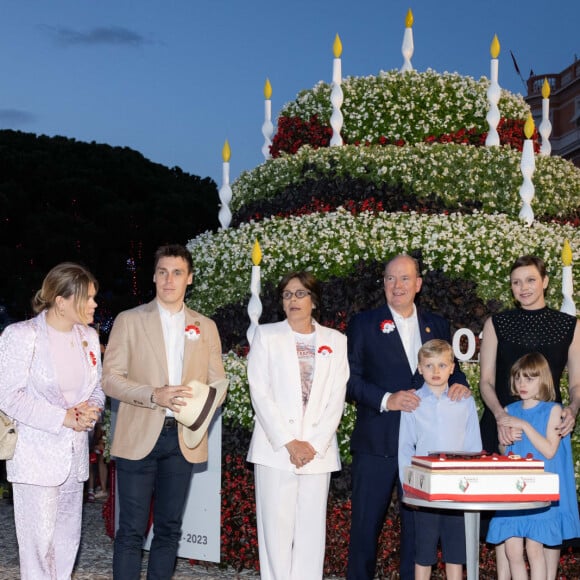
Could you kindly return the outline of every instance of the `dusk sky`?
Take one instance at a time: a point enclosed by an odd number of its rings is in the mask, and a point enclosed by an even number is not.
[[[499,82],[502,87],[525,95],[525,87],[515,71],[509,50],[513,51],[525,80],[532,68],[536,74],[556,73],[569,66],[580,53],[580,0],[541,1],[491,0],[420,0],[401,2],[397,0],[294,0],[290,2],[246,0],[0,0],[0,128],[134,148],[152,161],[221,182],[222,148],[227,138],[231,147],[231,179],[263,162],[261,128],[264,117],[264,82],[269,78],[273,89],[272,106],[274,123],[279,110],[301,90],[312,87],[320,80],[331,81],[334,37],[338,33],[343,43],[342,76],[364,76],[402,67],[401,47],[407,10],[412,8],[415,51],[411,62],[417,71],[457,72],[477,78],[489,75],[490,45],[495,33],[501,43]]]

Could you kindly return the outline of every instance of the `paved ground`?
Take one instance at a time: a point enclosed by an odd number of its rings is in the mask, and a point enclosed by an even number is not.
[[[73,580],[112,580],[112,540],[106,535],[104,523],[101,513],[102,507],[102,502],[85,503],[83,517],[83,529],[79,557],[73,575]],[[17,544],[15,535],[12,504],[7,500],[0,500],[0,580],[20,580],[18,561]],[[225,578],[243,578],[247,580],[260,578],[258,574],[248,571],[237,573],[233,570],[221,570],[216,564],[210,564],[206,566],[191,566],[187,560],[178,558],[178,563],[173,580],[215,580]],[[145,552],[144,563],[145,568],[147,560]]]

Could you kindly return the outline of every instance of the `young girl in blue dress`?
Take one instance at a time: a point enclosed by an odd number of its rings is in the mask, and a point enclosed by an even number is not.
[[[535,459],[543,460],[545,471],[559,474],[560,500],[552,503],[550,508],[497,512],[491,521],[487,538],[490,543],[499,544],[505,541],[505,548],[509,563],[512,580],[528,579],[524,557],[524,544],[532,579],[555,578],[557,571],[549,570],[544,553],[544,546],[553,548],[561,545],[563,540],[580,537],[580,522],[578,513],[570,435],[562,438],[559,431],[561,419],[561,405],[554,403],[555,393],[550,369],[545,357],[538,353],[530,353],[518,359],[512,368],[510,378],[512,394],[519,396],[520,400],[505,407],[508,414],[499,423],[521,433],[521,438],[504,450],[524,457],[530,452]]]

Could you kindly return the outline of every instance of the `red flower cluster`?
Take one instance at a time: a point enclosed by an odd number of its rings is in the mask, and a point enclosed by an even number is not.
[[[315,198],[309,202],[294,210],[289,210],[282,212],[277,212],[275,217],[283,218],[293,216],[302,216],[314,213],[327,213],[336,210],[336,204]],[[382,201],[377,201],[373,196],[361,201],[350,200],[346,200],[341,204],[347,211],[353,215],[357,215],[363,212],[369,212],[378,213],[384,211],[384,206]],[[257,213],[252,219],[258,219]]]
[[[270,151],[273,158],[279,157],[282,152],[295,154],[302,145],[308,144],[314,148],[325,147],[329,146],[333,131],[331,127],[322,125],[319,121],[317,115],[313,115],[308,122],[298,117],[287,117],[283,116],[278,119],[278,125],[277,132],[273,139]]]
[[[272,157],[278,157],[282,151],[292,154],[296,153],[301,146],[306,144],[316,148],[329,146],[332,135],[332,127],[324,126],[318,121],[316,114],[309,121],[305,121],[298,117],[281,117],[278,121],[278,130],[273,140],[271,151]],[[422,140],[427,143],[447,143],[468,144],[476,146],[484,146],[488,132],[481,132],[474,128],[467,129],[463,128],[455,132],[438,135],[429,135]],[[501,144],[510,146],[521,152],[523,147],[525,120],[501,118],[497,128]],[[406,144],[402,139],[393,141],[382,135],[377,141],[377,145],[391,145],[402,146]],[[535,152],[539,153],[540,145],[536,128],[532,137]],[[370,146],[375,144],[369,141],[361,142],[355,140],[354,145]]]
[[[334,317],[322,321],[323,325],[337,330],[343,333],[346,333],[347,327],[347,315],[346,311],[342,310],[334,313]]]
[[[275,215],[278,217],[303,216],[312,213],[327,213],[332,211],[335,209],[334,205],[326,201],[314,198],[312,198],[311,202],[300,207],[295,210],[290,210],[283,212],[279,212]]]
[[[246,463],[244,456],[227,454],[223,459],[221,514],[221,560],[237,570],[248,569],[254,569],[259,570],[259,560],[256,524],[255,493],[253,473]]]

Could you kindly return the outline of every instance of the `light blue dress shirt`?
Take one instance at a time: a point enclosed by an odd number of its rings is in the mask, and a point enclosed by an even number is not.
[[[448,396],[448,386],[439,398],[433,392],[425,383],[415,394],[422,400],[416,410],[410,413],[401,411],[398,460],[399,466],[399,476],[402,481],[405,466],[410,465],[412,456],[424,456],[433,451],[462,451],[477,452],[482,450],[482,445],[478,417],[474,399],[470,397],[453,402]]]

